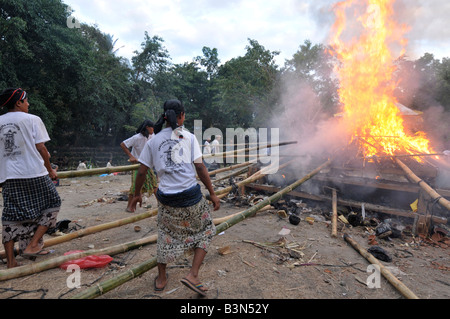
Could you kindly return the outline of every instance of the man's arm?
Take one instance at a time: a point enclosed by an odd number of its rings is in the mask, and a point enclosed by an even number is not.
[[[127,146],[126,146],[124,142],[123,141],[120,145],[120,146],[125,153],[129,156],[129,161],[133,163],[138,163],[138,161],[131,153]]]
[[[48,172],[51,179],[57,179],[57,172],[51,167],[50,158],[50,154],[47,149],[45,145],[45,143],[38,143],[37,145],[36,143],[36,148],[39,153],[43,159],[44,161],[44,165],[46,168]]]
[[[211,200],[213,203],[214,207],[214,211],[217,211],[220,207],[220,200],[215,193],[212,184],[208,171],[205,166],[203,162],[197,163],[199,162],[194,162],[197,174],[199,178],[205,186],[209,192]]]

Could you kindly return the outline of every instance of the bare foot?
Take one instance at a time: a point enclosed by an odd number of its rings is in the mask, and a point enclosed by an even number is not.
[[[10,262],[8,260],[7,264],[7,268],[14,268],[20,266],[15,259],[14,261]]]
[[[162,278],[159,276],[156,278],[154,283],[155,291],[163,291],[167,284],[168,280],[168,276],[167,274],[165,278]]]

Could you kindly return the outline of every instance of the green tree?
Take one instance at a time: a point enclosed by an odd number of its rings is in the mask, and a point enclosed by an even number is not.
[[[246,48],[246,54],[242,57],[234,58],[219,67],[215,88],[218,93],[213,102],[213,106],[217,110],[215,126],[223,129],[227,127],[249,127],[265,123],[271,116],[275,110],[275,106],[277,97],[272,93],[279,74],[278,68],[274,59],[280,52],[267,50],[255,40],[249,39],[249,44]]]
[[[331,76],[333,71],[333,60],[330,55],[326,53],[326,47],[321,44],[317,44],[313,45],[310,40],[305,40],[304,44],[300,45],[299,50],[294,54],[292,59],[286,61],[283,73],[283,81],[287,82],[302,83],[309,85],[317,96],[320,102],[320,110],[331,115],[335,112],[338,101],[337,89],[338,85],[337,81]]]

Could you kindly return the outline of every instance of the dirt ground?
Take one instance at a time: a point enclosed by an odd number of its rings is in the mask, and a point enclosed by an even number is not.
[[[371,264],[341,237],[344,231],[365,248],[369,248],[369,228],[348,226],[339,221],[339,237],[331,237],[330,221],[323,217],[332,209],[299,203],[303,208],[299,225],[293,225],[274,210],[264,211],[241,222],[215,237],[201,269],[202,282],[209,290],[207,299],[403,299],[403,295],[381,275],[378,286],[370,288],[367,283],[373,272],[367,268]],[[378,239],[378,246],[384,249],[392,258],[391,262],[380,262],[421,299],[450,299],[449,250],[448,245],[438,245],[415,241],[410,235],[390,240]],[[123,198],[129,187],[131,179],[129,174],[61,179],[57,188],[63,201],[58,220],[71,220],[69,227],[75,229],[97,225],[129,217],[130,213],[125,212],[126,204]],[[68,277],[72,274],[60,268],[54,268],[33,274],[0,282],[0,299],[69,299],[92,286],[123,273],[132,267],[156,256],[156,244],[150,244],[140,248],[112,256],[114,260],[104,268],[81,270],[80,288],[69,288]],[[188,272],[192,256],[188,254],[176,263],[169,265],[169,283],[163,292],[154,292],[153,284],[157,271],[156,267],[101,296],[97,299],[199,299],[200,297],[179,282]],[[102,248],[139,239],[156,233],[156,217],[151,217],[141,221],[79,238],[46,248],[54,252],[49,256],[39,257],[35,262],[62,255],[70,250],[84,250]],[[214,219],[245,210],[250,206],[237,206],[232,202],[224,201],[219,211],[213,213]],[[156,201],[154,196],[147,198],[137,213],[156,208]],[[17,256],[18,262],[23,266],[34,262]],[[272,244],[284,238],[284,246],[278,247]],[[4,271],[7,267],[4,263],[0,265],[0,271]],[[307,218],[312,216],[314,222],[308,223]],[[372,283],[377,284],[376,278],[371,277]],[[140,226],[141,230],[135,232],[135,226]],[[45,240],[53,237],[47,234]]]

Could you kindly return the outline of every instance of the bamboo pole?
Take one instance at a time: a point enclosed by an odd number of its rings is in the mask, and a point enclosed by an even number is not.
[[[77,259],[92,255],[101,255],[105,254],[109,255],[113,255],[125,252],[129,250],[135,249],[148,244],[154,244],[157,240],[157,235],[152,235],[138,240],[101,249],[94,249],[69,255],[50,258],[43,261],[22,266],[0,271],[0,281],[2,281],[32,274],[57,267],[68,261]],[[236,213],[231,215],[214,219],[213,224],[218,225],[241,213]],[[261,211],[271,209],[270,204],[261,209]]]
[[[249,166],[258,162],[255,160],[250,160],[252,161],[247,161],[247,162],[234,165],[222,168],[213,171],[207,172],[210,174],[208,175],[213,175],[228,171],[239,168]]]
[[[299,186],[310,179],[317,174],[331,163],[331,158],[329,160],[315,169],[311,172],[295,182],[269,197],[243,212],[244,213],[239,214],[228,221],[221,224],[217,227],[217,232],[221,232],[227,229],[250,216],[254,214],[265,206],[277,201],[285,195],[292,191]]]
[[[331,163],[331,158],[329,160],[301,179],[280,191],[280,192],[269,197],[248,209],[240,213],[230,216],[230,218],[220,224],[216,228],[216,235],[245,219],[255,214],[259,211],[277,200],[314,176]],[[73,297],[73,299],[93,299],[119,286],[152,268],[156,266],[156,256],[155,258],[150,259],[115,277],[98,284],[94,287],[88,289]]]
[[[139,168],[140,164],[133,164],[135,165],[131,165],[112,167],[96,168],[77,171],[57,171],[58,179],[60,179],[89,176],[93,175],[106,174],[104,173],[109,174],[117,172],[131,171],[136,170]]]
[[[349,206],[357,208],[361,208],[362,205],[365,205],[366,210],[368,210],[385,214],[400,216],[408,218],[416,218],[423,215],[411,211],[398,209],[367,203],[356,201],[339,199],[338,197],[337,201],[338,205]],[[332,201],[332,198],[330,197],[319,195],[315,195],[304,192],[294,191],[289,194],[295,197],[304,198],[316,201]],[[278,192],[280,189],[276,187],[264,185],[251,184],[246,186],[258,190],[268,191],[274,193]],[[446,224],[448,219],[436,216],[432,216],[431,219],[434,222],[440,224]]]
[[[133,171],[139,169],[140,164],[135,164],[131,165],[112,167],[98,168],[76,171],[57,171],[58,179],[62,179],[89,176],[103,174],[109,174],[117,172]],[[230,170],[237,168],[247,166],[257,161],[255,160],[243,163],[209,172],[209,174],[215,174]]]
[[[106,230],[118,227],[142,220],[151,217],[156,216],[158,211],[157,208],[153,210],[149,211],[122,219],[103,224],[97,225],[83,229],[60,236],[49,239],[44,241],[44,247],[49,247],[81,237]],[[237,165],[233,168],[243,167],[243,166],[252,164],[252,162],[248,162],[241,164]],[[0,258],[5,258],[6,256],[5,252],[3,249],[0,253]],[[220,169],[222,172],[227,170]]]
[[[125,252],[129,250],[135,249],[145,245],[156,241],[158,235],[155,235],[126,243],[113,246],[101,249],[93,249],[68,255],[55,257],[25,265],[0,271],[0,281],[16,278],[36,273],[53,268],[57,267],[68,261],[77,259],[92,255],[113,255]]]
[[[397,163],[403,170],[409,179],[420,186],[432,199],[437,201],[441,206],[445,208],[450,212],[450,201],[446,199],[438,193],[426,183],[416,175],[400,160],[398,158],[394,158],[394,159]]]
[[[264,146],[260,146],[238,150],[234,150],[220,153],[203,155],[203,158],[220,157],[224,157],[231,155],[240,155],[237,153],[241,153],[247,151],[251,151],[280,146],[290,145],[293,144],[297,144],[297,141],[291,141],[287,142],[283,142],[272,144],[267,144]]]
[[[333,188],[332,191],[332,214],[333,212],[332,219],[332,237],[337,237],[337,215],[337,193],[336,189]]]
[[[233,176],[240,175],[244,173],[248,172],[248,167],[241,169],[237,171],[221,177],[213,180],[212,183],[215,183],[229,178]]]
[[[273,170],[276,166],[272,164],[272,165],[266,167],[247,178],[242,181],[239,182],[235,185],[238,187],[244,186],[257,180],[261,179],[272,172],[270,171]],[[228,187],[215,191],[216,195],[220,198],[224,197],[233,189],[232,185],[228,186]],[[281,169],[287,166],[295,160],[292,160],[278,166],[278,169]]]
[[[380,268],[380,272],[402,295],[408,299],[419,299],[408,287],[401,282],[386,268],[371,254],[366,250],[360,246],[357,242],[348,235],[344,233],[344,239],[356,250],[372,264],[377,264]]]
[[[114,228],[142,220],[157,215],[158,210],[154,209],[146,212],[122,219],[114,221],[107,223],[101,224],[86,228],[60,236],[48,239],[44,241],[44,247],[48,247],[52,246],[78,238],[95,233]],[[5,250],[0,251],[0,258],[6,258]]]

